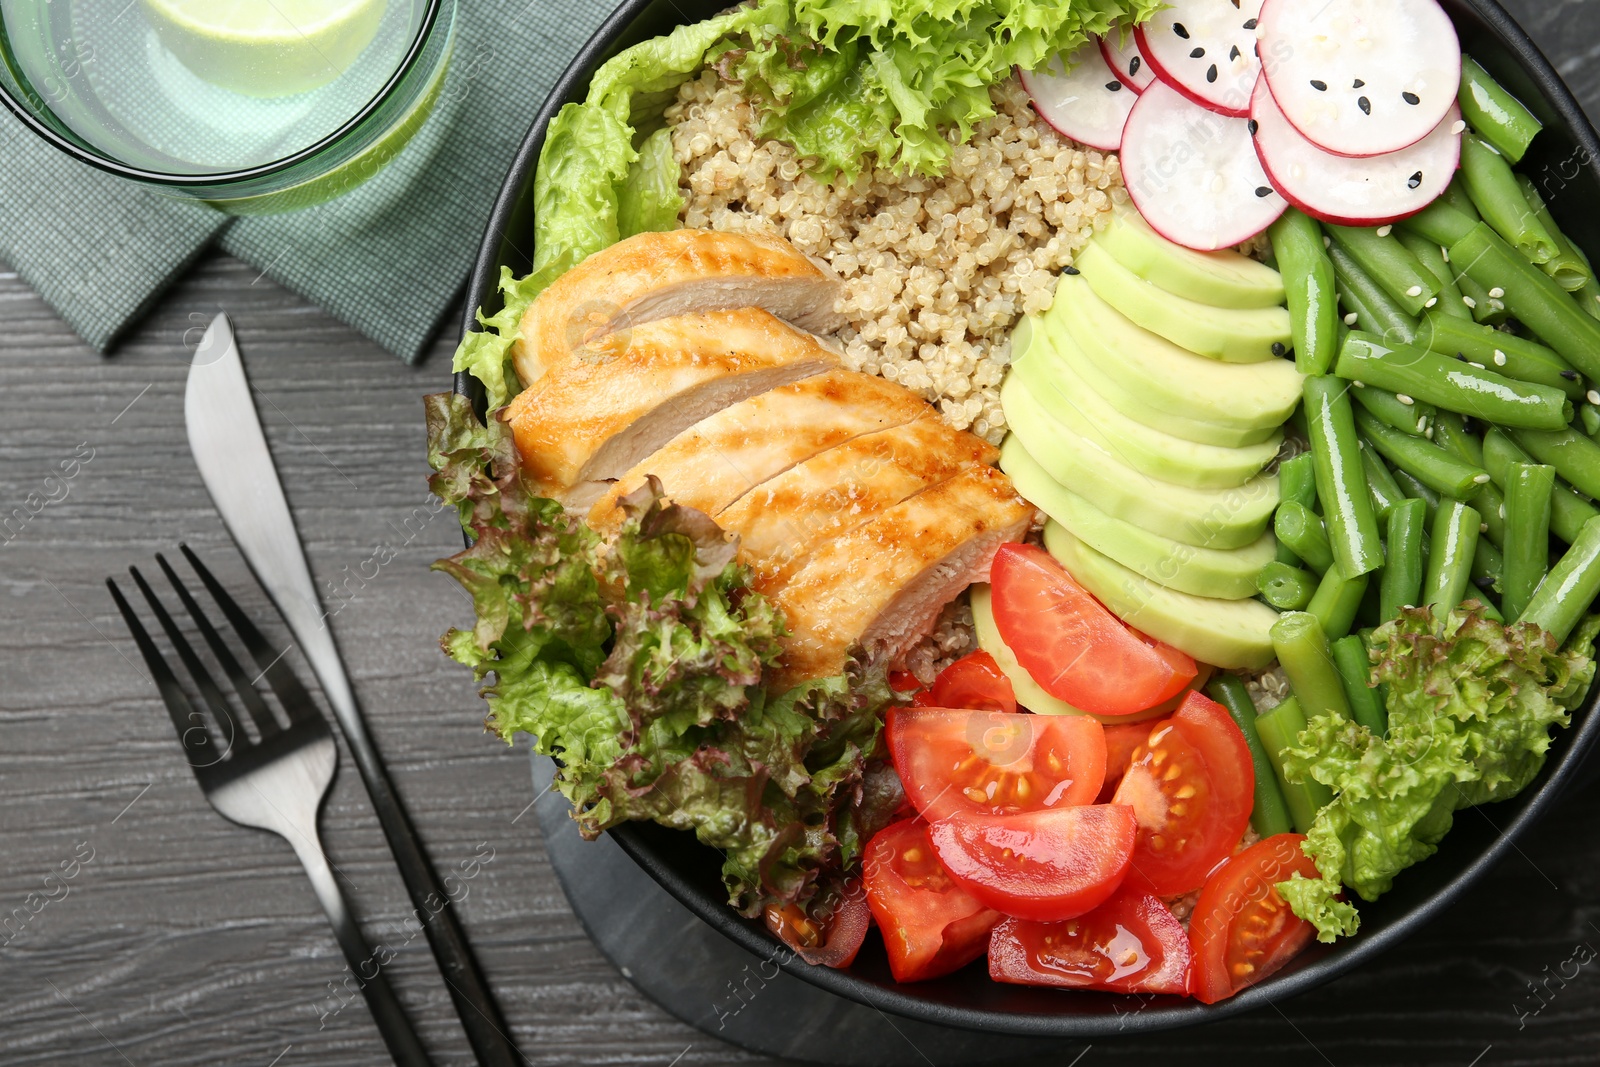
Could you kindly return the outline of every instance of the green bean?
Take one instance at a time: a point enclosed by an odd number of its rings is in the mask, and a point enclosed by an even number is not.
[[[1462,138],[1461,171],[1467,190],[1484,221],[1534,264],[1548,263],[1559,253],[1559,247],[1555,238],[1543,225],[1528,205],[1509,163],[1498,151],[1476,136],[1469,134]]]
[[[1490,595],[1500,589],[1500,577],[1504,571],[1504,559],[1499,550],[1481,538],[1475,550],[1471,573],[1472,583],[1471,598],[1476,599],[1485,606],[1486,614],[1497,621],[1503,621],[1503,616],[1495,605]]]
[[[1590,520],[1584,526],[1568,551],[1549,573],[1522,614],[1520,621],[1536,625],[1554,635],[1558,644],[1564,644],[1571,632],[1589,611],[1600,589],[1600,520]]]
[[[1357,318],[1357,324],[1365,331],[1390,339],[1396,344],[1411,343],[1417,334],[1417,321],[1392,300],[1379,284],[1368,275],[1345,249],[1336,244],[1327,250],[1334,265],[1341,299]]]
[[[1600,380],[1600,321],[1586,314],[1557,283],[1515,251],[1486,225],[1481,225],[1451,248],[1451,262],[1483,286],[1504,291],[1503,300],[1509,311],[1574,368],[1592,380]]]
[[[1401,608],[1418,606],[1424,578],[1424,549],[1428,508],[1423,500],[1408,500],[1394,507],[1389,514],[1386,564],[1381,574],[1381,621],[1388,621],[1399,616]]]
[[[1482,468],[1483,463],[1481,438],[1467,429],[1465,417],[1455,412],[1442,412],[1435,421],[1432,439],[1435,444],[1473,466]]]
[[[1318,578],[1308,571],[1278,562],[1273,562],[1264,567],[1257,579],[1257,587],[1265,603],[1280,611],[1300,611],[1310,604],[1318,585]]]
[[[1408,497],[1423,502],[1427,510],[1428,523],[1430,527],[1441,504],[1441,494],[1421,482],[1403,469],[1395,468],[1392,472],[1397,484]]]
[[[1463,294],[1463,301],[1478,324],[1493,327],[1498,327],[1508,320],[1510,316],[1503,299],[1491,297],[1488,289],[1469,276],[1462,274],[1457,276],[1457,283]]]
[[[1557,432],[1517,430],[1510,432],[1513,439],[1539,463],[1551,465],[1572,486],[1590,498],[1600,497],[1600,445],[1577,430],[1566,428]]]
[[[1333,660],[1329,639],[1317,617],[1307,612],[1290,612],[1281,616],[1271,629],[1271,637],[1280,665],[1309,720],[1324,714],[1333,714],[1345,719],[1351,718],[1351,710]]]
[[[1299,736],[1307,727],[1306,716],[1297,699],[1291,697],[1276,707],[1259,716],[1256,721],[1257,730],[1283,794],[1295,830],[1300,833],[1309,833],[1318,812],[1332,802],[1333,795],[1329,787],[1312,779],[1290,783],[1285,772],[1285,754],[1297,744]]]
[[[1520,162],[1532,140],[1542,130],[1542,125],[1525,106],[1501,86],[1473,59],[1464,57],[1462,83],[1459,95],[1463,115],[1475,131],[1513,162]]]
[[[1472,565],[1480,534],[1481,518],[1475,509],[1457,500],[1442,503],[1433,525],[1428,562],[1423,589],[1424,604],[1432,608],[1436,618],[1442,618],[1459,605],[1470,582]]]
[[[1587,258],[1581,254],[1561,230],[1535,184],[1526,175],[1518,175],[1518,183],[1531,209],[1542,226],[1554,237],[1557,247],[1557,255],[1540,267],[1568,293],[1578,293],[1593,280],[1593,273]]]
[[[1282,462],[1279,467],[1280,499],[1284,502],[1294,502],[1308,508],[1314,508],[1317,502],[1314,460],[1308,451]]]
[[[1426,440],[1402,434],[1375,419],[1364,411],[1357,411],[1356,422],[1360,433],[1375,450],[1398,469],[1407,472],[1439,493],[1457,500],[1466,500],[1475,494],[1481,485],[1490,481],[1487,472],[1461,460]]]
[[[1372,684],[1372,666],[1366,646],[1360,636],[1350,635],[1333,642],[1331,649],[1334,665],[1341,681],[1352,718],[1379,738],[1387,734],[1387,713],[1377,687]]]
[[[1555,536],[1569,545],[1575,542],[1583,526],[1589,519],[1600,517],[1600,510],[1577,494],[1567,483],[1558,481],[1553,492],[1550,527]],[[1491,427],[1484,438],[1485,468],[1502,490],[1508,486],[1510,466],[1515,462],[1531,463],[1535,460],[1504,431]]]
[[[1391,427],[1413,436],[1427,436],[1438,413],[1434,405],[1407,397],[1408,403],[1395,393],[1381,388],[1356,388],[1352,394],[1352,399],[1369,413]]]
[[[1207,687],[1209,695],[1228,711],[1243,735],[1250,753],[1253,766],[1255,787],[1251,823],[1257,834],[1265,838],[1292,830],[1290,813],[1273,766],[1257,729],[1258,714],[1247,688],[1237,676],[1219,672]]]
[[[1340,377],[1381,388],[1452,411],[1500,425],[1552,431],[1566,427],[1572,416],[1572,406],[1561,389],[1514,380],[1486,369],[1480,369],[1438,353],[1408,346],[1389,346],[1375,336],[1357,332],[1348,336],[1335,368]]]
[[[1488,326],[1450,318],[1437,314],[1429,314],[1419,326],[1417,345],[1447,357],[1461,357],[1511,379],[1548,386],[1562,390],[1571,400],[1576,401],[1584,397],[1585,389],[1581,376],[1554,351],[1538,342],[1500,331]]]
[[[1600,408],[1586,402],[1579,407],[1578,420],[1581,424],[1585,434],[1592,438],[1600,434]]]
[[[1407,219],[1401,226],[1443,247],[1449,247],[1465,237],[1480,221],[1475,209],[1467,212],[1452,204],[1445,198],[1440,198],[1418,214]]]
[[[1401,242],[1424,266],[1439,284],[1438,303],[1433,313],[1459,318],[1468,321],[1473,321],[1473,314],[1463,301],[1463,294],[1455,282],[1454,272],[1445,259],[1443,247],[1414,232],[1402,228],[1396,231],[1396,235]]]
[[[1296,502],[1286,501],[1280,505],[1275,517],[1275,532],[1279,541],[1289,547],[1302,562],[1319,576],[1326,572],[1334,563],[1334,554],[1322,519],[1310,509]]]
[[[1501,606],[1506,617],[1514,621],[1522,614],[1547,572],[1550,552],[1549,530],[1555,471],[1553,467],[1519,462],[1511,465],[1506,496],[1507,536],[1504,546],[1505,563],[1502,578],[1503,595]]]
[[[1333,239],[1335,246],[1345,251],[1365,273],[1403,310],[1413,317],[1418,316],[1438,298],[1441,287],[1440,282],[1408,248],[1394,235],[1392,226],[1378,229],[1329,225],[1324,228]]]
[[[1350,580],[1336,564],[1324,574],[1316,592],[1305,611],[1317,617],[1329,639],[1336,639],[1350,633],[1358,616],[1370,584],[1371,574],[1366,574]]]
[[[1446,189],[1440,199],[1458,212],[1470,218],[1474,226],[1483,220],[1470,194],[1463,176],[1458,172]],[[1440,242],[1445,245],[1451,242]]]
[[[1353,409],[1345,383],[1330,376],[1307,377],[1304,384],[1305,404],[1317,486],[1334,559],[1348,576],[1365,575],[1383,565],[1381,537],[1361,462]]]
[[[1380,523],[1384,522],[1394,506],[1407,499],[1383,461],[1371,448],[1362,447],[1363,468],[1376,515]]]
[[[1318,223],[1291,207],[1270,229],[1271,246],[1279,261],[1292,323],[1292,333],[1297,369],[1306,375],[1327,373],[1337,353],[1336,325],[1338,317],[1336,282],[1332,263],[1327,254]]]

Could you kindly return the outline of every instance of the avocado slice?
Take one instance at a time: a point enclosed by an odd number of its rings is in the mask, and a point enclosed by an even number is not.
[[[1132,467],[1161,480],[1202,488],[1233,488],[1248,482],[1271,463],[1281,447],[1283,435],[1277,432],[1262,443],[1232,448],[1192,442],[1124,416],[1085,381],[1058,350],[1077,343],[1069,336],[1062,336],[1049,343],[1035,345],[1027,357],[1016,363],[1012,373],[1023,379],[1030,392],[1060,421],[1124,460]]]
[[[991,586],[975,584],[971,589],[971,605],[979,647],[990,654],[1011,683],[1019,704],[1035,714],[1056,715],[1086,715],[1108,725],[1145,722],[1171,714],[1188,693],[1187,689],[1171,700],[1146,711],[1124,716],[1110,716],[1087,713],[1047,693],[1019,663],[1014,653],[1001,637],[993,616]]]
[[[1051,310],[1031,327],[1023,326],[1025,346],[1030,328],[1053,338],[1063,329],[1070,333],[1096,371],[1115,382],[1138,402],[1138,410],[1118,409],[1141,422],[1170,426],[1169,432],[1212,444],[1258,443],[1278,430],[1301,402],[1303,378],[1288,359],[1245,365],[1224,363],[1197,356],[1134,324],[1100,298],[1081,276],[1062,275]],[[1218,428],[1203,436],[1195,436],[1195,426]],[[1221,440],[1230,431],[1243,440]],[[1094,376],[1078,366],[1085,379],[1094,382]],[[1013,339],[1013,352],[1022,351]]]
[[[1127,624],[1204,662],[1228,669],[1263,669],[1273,661],[1275,654],[1270,631],[1279,614],[1256,600],[1227,601],[1198,597],[1161,586],[1089,547],[1059,524],[1051,521],[1045,528],[1045,546],[1066,568],[1070,574]]]
[[[1221,549],[1237,549],[1253,544],[1262,536],[1280,500],[1277,475],[1262,474],[1240,487],[1228,489],[1199,489],[1154,479],[1130,467],[1113,454],[1051,417],[1019,377],[1011,374],[1001,388],[1002,405],[1013,433],[1002,447],[1002,470],[1008,470],[1007,450],[1023,449],[1060,484],[1084,497],[1105,513],[1184,544]]]
[[[1198,252],[1176,244],[1159,235],[1130,205],[1116,209],[1111,223],[1095,239],[1124,267],[1167,292],[1205,305],[1236,310],[1281,307],[1287,296],[1280,272],[1237,251]]]
[[[1278,352],[1286,351],[1291,339],[1291,317],[1285,307],[1236,310],[1214,307],[1168,293],[1122,265],[1101,246],[1091,241],[1078,255],[1074,265],[1099,296],[1133,322],[1195,354],[1230,363],[1254,364],[1277,358]]]
[[[1276,558],[1276,539],[1271,532],[1264,533],[1257,541],[1244,548],[1232,550],[1201,548],[1181,543],[1115,518],[1056,482],[1020,444],[1006,449],[1002,465],[1021,495],[1085,543],[1146,578],[1184,593],[1222,600],[1244,600],[1257,596],[1257,579],[1262,569]]]

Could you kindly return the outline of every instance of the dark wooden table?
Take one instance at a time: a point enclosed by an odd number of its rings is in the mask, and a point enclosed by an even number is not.
[[[460,545],[451,516],[434,512],[426,492],[420,396],[446,384],[451,337],[442,337],[422,366],[410,370],[240,262],[216,255],[201,262],[110,359],[89,352],[27,288],[0,264],[0,523],[0,645],[0,1064],[365,1066],[385,1061],[375,1030],[359,1000],[343,1010],[330,990],[345,966],[299,867],[281,840],[227,824],[204,803],[102,580],[187,540],[233,588],[247,588],[246,575],[195,472],[182,427],[182,392],[190,347],[215,311],[232,314],[315,574],[338,613],[332,621],[388,763],[441,869],[483,856],[460,910],[530,1063],[692,1065],[765,1062],[678,1023],[641,997],[588,943],[560,893],[533,822],[527,757],[482,734],[472,681],[438,653],[438,632],[470,614],[465,596],[426,565]],[[1600,836],[1592,816],[1600,790],[1575,795],[1450,914],[1372,966],[1273,1010],[1182,1034],[1094,1043],[1064,1045],[1050,1063],[1454,1064],[1459,1067],[1600,1062],[1600,962],[1571,969],[1600,945]],[[374,940],[397,948],[396,984],[442,1064],[471,1062],[348,755],[323,816],[324,837]],[[1600,4],[1579,0],[1516,0],[1511,4],[1590,107],[1600,115]],[[257,593],[246,600],[256,618],[268,617]]]

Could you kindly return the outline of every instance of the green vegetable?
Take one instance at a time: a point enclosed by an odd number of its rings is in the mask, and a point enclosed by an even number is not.
[[[1287,612],[1272,626],[1271,635],[1277,657],[1295,695],[1308,718],[1327,715],[1351,718],[1351,710],[1333,658],[1328,637],[1317,617],[1307,612]]]
[[[1401,399],[1398,394],[1381,388],[1357,388],[1351,395],[1359,406],[1386,424],[1400,431],[1414,436],[1423,437],[1428,435],[1438,414],[1438,410],[1434,405],[1408,397],[1409,403]]]
[[[1387,686],[1388,736],[1382,739],[1365,726],[1327,714],[1312,720],[1283,756],[1284,770],[1289,782],[1319,783],[1335,791],[1336,800],[1319,812],[1303,847],[1316,861],[1322,879],[1295,878],[1277,886],[1296,914],[1315,925],[1323,942],[1354,933],[1360,921],[1352,904],[1336,899],[1345,886],[1369,902],[1390,889],[1396,874],[1434,853],[1459,808],[1510,798],[1527,786],[1543,766],[1551,725],[1566,725],[1594,678],[1593,643],[1600,616],[1594,616],[1563,646],[1536,626],[1497,624],[1475,609],[1461,609],[1440,620],[1425,609],[1410,609],[1372,633],[1371,648],[1375,680]]]
[[[1325,227],[1337,247],[1347,253],[1368,277],[1379,286],[1395,304],[1413,318],[1420,315],[1440,294],[1441,282],[1399,239],[1392,227],[1380,229],[1329,225]]]
[[[1352,579],[1346,577],[1341,567],[1336,564],[1326,571],[1306,611],[1317,618],[1327,638],[1336,639],[1344,636],[1351,631],[1370,585],[1372,574],[1364,574]]]
[[[1473,322],[1473,313],[1463,302],[1463,294],[1455,282],[1455,275],[1444,257],[1444,250],[1442,246],[1412,231],[1402,228],[1395,231],[1395,235],[1406,249],[1411,252],[1435,279],[1439,286],[1437,303],[1429,315],[1442,315]]]
[[[819,889],[819,875],[844,869],[857,858],[867,836],[891,814],[866,803],[866,763],[879,749],[880,709],[890,699],[883,671],[818,680],[779,696],[767,694],[759,682],[779,654],[783,620],[734,561],[735,546],[705,514],[663,502],[654,483],[623,500],[630,519],[606,542],[558,504],[530,493],[508,431],[498,419],[479,424],[466,399],[445,393],[427,398],[432,490],[458,509],[475,539],[472,547],[434,566],[462,584],[474,601],[476,624],[469,630],[453,629],[441,640],[447,654],[486,679],[487,725],[509,743],[519,731],[530,734],[534,748],[561,761],[555,784],[573,804],[581,833],[591,837],[624,820],[646,819],[688,830],[724,853],[723,876],[733,902],[749,915],[769,901],[806,903]]]
[[[1423,438],[1406,435],[1382,423],[1363,410],[1356,412],[1356,424],[1367,443],[1400,471],[1411,475],[1437,491],[1458,500],[1465,500],[1476,492],[1480,485],[1489,481],[1488,473],[1459,459]]]
[[[1559,227],[1537,187],[1527,175],[1518,175],[1518,183],[1529,205],[1540,223],[1555,239],[1558,253],[1540,267],[1565,290],[1571,293],[1579,293],[1594,280],[1592,269],[1587,259],[1564,234]]]
[[[1476,212],[1469,204],[1461,206],[1453,205],[1446,197],[1435,201],[1421,212],[1400,225],[1442,247],[1449,247],[1466,236],[1481,221]]]
[[[1424,544],[1426,536],[1427,506],[1423,500],[1407,500],[1391,509],[1388,519],[1387,561],[1381,575],[1381,617],[1384,622],[1398,617],[1402,608],[1416,606],[1420,603],[1425,571]]]
[[[1520,162],[1533,139],[1542,130],[1542,125],[1523,104],[1496,82],[1479,63],[1469,57],[1463,59],[1463,75],[1459,98],[1464,117],[1474,130],[1514,163]]]
[[[1351,717],[1380,737],[1387,732],[1387,717],[1379,689],[1372,684],[1370,658],[1361,636],[1352,634],[1332,643],[1331,653],[1344,689]]]
[[[1395,344],[1411,344],[1417,335],[1417,320],[1398,305],[1343,247],[1335,244],[1326,250],[1334,266],[1341,301],[1356,315],[1359,328],[1371,334],[1378,335]]]
[[[1274,769],[1257,730],[1257,711],[1245,685],[1236,675],[1219,673],[1207,687],[1209,695],[1227,710],[1243,734],[1251,755],[1255,784],[1251,824],[1262,838],[1289,832],[1292,828],[1286,803],[1277,781]]]
[[[1552,495],[1550,529],[1553,534],[1569,545],[1576,541],[1585,523],[1591,518],[1600,517],[1600,510],[1577,494],[1567,483],[1558,480]],[[1497,484],[1504,488],[1509,485],[1509,471],[1513,462],[1533,463],[1534,459],[1502,430],[1491,427],[1484,437],[1485,467]]]
[[[1286,546],[1317,575],[1325,573],[1333,564],[1334,556],[1323,521],[1314,511],[1294,501],[1287,501],[1280,505],[1274,520],[1275,533],[1279,541]]]
[[[1303,453],[1282,462],[1279,467],[1280,497],[1283,502],[1293,502],[1307,508],[1315,508],[1317,501],[1314,461],[1310,453]]]
[[[1558,640],[1564,640],[1583,620],[1600,591],[1600,520],[1590,520],[1583,528],[1579,536],[1541,584],[1522,614],[1522,621],[1549,631]]]
[[[1272,607],[1280,611],[1300,611],[1309,605],[1318,587],[1318,580],[1314,574],[1291,565],[1275,561],[1264,567],[1257,579],[1257,587],[1263,600]]]
[[[684,204],[679,185],[681,169],[673,153],[670,129],[663,127],[645,139],[624,183],[618,191],[618,226],[620,238],[624,238],[641,233],[676,229]]]
[[[1307,378],[1304,384],[1305,408],[1319,497],[1327,523],[1327,531],[1334,558],[1346,576],[1365,575],[1383,565],[1381,536],[1365,479],[1352,405],[1345,382],[1327,375]]]
[[[1559,253],[1559,246],[1554,235],[1549,232],[1529,206],[1507,161],[1498,151],[1476,136],[1468,134],[1462,138],[1461,174],[1473,202],[1485,221],[1489,225],[1534,264],[1547,264]]]
[[[1320,226],[1297,209],[1291,208],[1270,229],[1271,244],[1284,280],[1287,306],[1291,314],[1296,365],[1302,374],[1327,374],[1337,352],[1338,306],[1334,268],[1326,253]]]
[[[1507,618],[1516,621],[1521,617],[1547,573],[1550,549],[1549,528],[1555,473],[1551,466],[1518,463],[1511,465],[1505,498],[1507,535],[1504,545],[1505,567],[1502,577],[1503,593],[1502,608]]]
[[[1384,462],[1371,448],[1362,447],[1363,466],[1375,512],[1380,524],[1386,520],[1394,506],[1407,499]]]
[[[1534,341],[1497,330],[1489,326],[1430,313],[1420,325],[1417,342],[1419,346],[1452,358],[1462,357],[1508,378],[1549,386],[1562,390],[1571,400],[1576,401],[1584,396],[1585,388],[1580,378],[1562,358],[1549,348]]]
[[[1443,501],[1433,523],[1431,541],[1422,595],[1424,604],[1441,617],[1454,610],[1464,597],[1471,580],[1471,570],[1480,534],[1481,518],[1476,510],[1458,500]]]
[[[1276,707],[1260,715],[1256,721],[1257,730],[1289,810],[1294,829],[1301,834],[1311,829],[1319,812],[1332,802],[1333,794],[1326,786],[1314,780],[1289,781],[1285,773],[1284,758],[1307,725],[1307,719],[1297,699],[1291,697]]]

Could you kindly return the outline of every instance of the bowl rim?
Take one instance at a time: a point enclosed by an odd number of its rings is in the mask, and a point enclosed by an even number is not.
[[[286,171],[333,145],[357,128],[382,106],[412,70],[421,56],[446,3],[454,5],[455,0],[429,0],[422,21],[404,56],[380,89],[351,117],[330,133],[312,144],[287,156],[249,168],[184,175],[135,167],[118,161],[99,151],[88,148],[61,134],[45,122],[4,84],[0,82],[0,103],[43,140],[76,160],[117,176],[152,185],[176,188],[191,186],[209,189],[253,181]],[[0,60],[22,86],[28,83],[17,74],[15,63],[7,46],[0,49]],[[0,45],[7,39],[0,32]]]
[[[1600,685],[1594,685],[1570,727],[1553,740],[1562,751],[1545,765],[1534,784],[1511,802],[1522,806],[1507,823],[1495,827],[1496,839],[1444,884],[1376,933],[1363,932],[1309,963],[1297,962],[1263,982],[1213,1006],[1178,997],[1148,997],[1134,1011],[1093,1015],[1017,1012],[948,1004],[916,995],[917,985],[884,986],[850,972],[810,966],[782,947],[759,923],[744,918],[660,859],[646,832],[656,828],[624,823],[607,831],[626,853],[674,897],[712,927],[760,959],[772,961],[796,977],[849,1000],[909,1018],[956,1029],[1036,1037],[1083,1038],[1162,1031],[1213,1022],[1265,1007],[1331,981],[1400,943],[1453,904],[1516,846],[1517,839],[1572,787],[1600,738]],[[636,21],[662,0],[624,0],[568,65],[535,117],[511,167],[488,220],[465,298],[462,334],[478,330],[477,310],[500,308],[497,284],[502,263],[530,270],[531,252],[518,246],[511,235],[531,210],[532,179],[548,123],[600,63],[616,52]],[[1600,182],[1600,134],[1541,50],[1497,0],[1446,0],[1475,14],[1508,51],[1576,140],[1584,167]],[[465,371],[454,374],[453,391],[482,405],[481,385]],[[1076,996],[1117,996],[1080,992]]]

